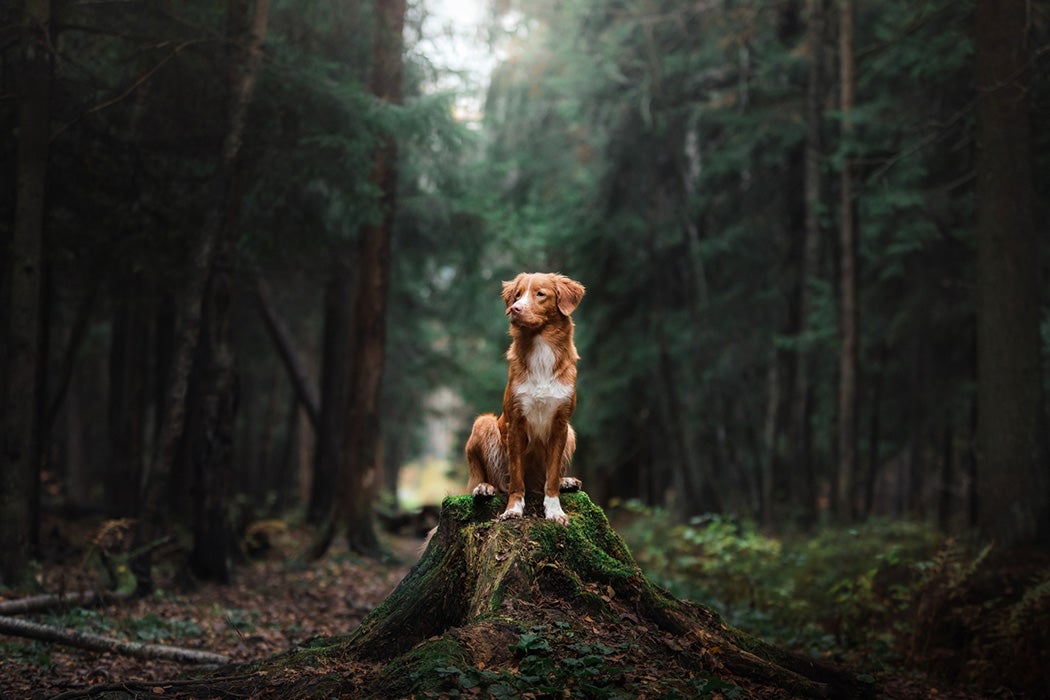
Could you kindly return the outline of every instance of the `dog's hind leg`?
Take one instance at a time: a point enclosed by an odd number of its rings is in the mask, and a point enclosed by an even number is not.
[[[507,478],[507,458],[506,449],[502,441],[497,419],[493,414],[484,414],[477,417],[466,445],[465,451],[469,469],[468,491],[476,497],[494,496],[498,491],[506,492],[508,487]]]

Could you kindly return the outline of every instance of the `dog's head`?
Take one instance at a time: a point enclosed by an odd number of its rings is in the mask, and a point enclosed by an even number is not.
[[[506,312],[510,317],[512,324],[523,328],[538,329],[555,319],[570,316],[580,302],[585,291],[583,285],[561,274],[547,273],[521,273],[513,281],[504,281],[502,295],[506,305]]]

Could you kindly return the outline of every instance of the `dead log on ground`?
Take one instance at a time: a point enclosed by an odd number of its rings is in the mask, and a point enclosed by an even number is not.
[[[132,595],[111,591],[95,591],[89,590],[54,594],[45,594],[4,601],[0,601],[0,615],[14,615],[46,611],[59,608],[78,607],[85,607],[98,604],[106,604],[117,601],[130,599]]]
[[[71,646],[97,652],[108,652],[152,660],[167,660],[185,663],[204,664],[225,664],[230,661],[226,656],[205,651],[161,645],[132,642],[74,630],[66,630],[56,627],[0,615],[0,633]]]

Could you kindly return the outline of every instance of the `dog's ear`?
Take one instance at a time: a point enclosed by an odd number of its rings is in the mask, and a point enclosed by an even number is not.
[[[505,306],[509,307],[514,302],[514,292],[517,286],[518,282],[525,273],[521,273],[512,280],[502,282],[502,297],[505,303]]]
[[[565,276],[560,275],[555,278],[555,286],[558,307],[562,314],[569,316],[579,304],[586,290],[583,285]]]

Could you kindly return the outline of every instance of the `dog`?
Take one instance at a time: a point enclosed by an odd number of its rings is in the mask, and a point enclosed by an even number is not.
[[[576,406],[576,365],[579,358],[573,342],[574,324],[571,317],[586,291],[583,285],[563,275],[550,273],[521,273],[513,281],[502,282],[502,295],[510,321],[511,344],[507,352],[508,374],[501,415],[483,414],[476,418],[465,449],[469,470],[468,490],[476,498],[492,497],[498,492],[508,493],[508,503],[499,520],[523,517],[525,491],[542,492],[545,518],[566,526],[570,520],[561,507],[560,492],[579,490],[581,481],[564,475],[576,448],[576,434],[568,422]]]

